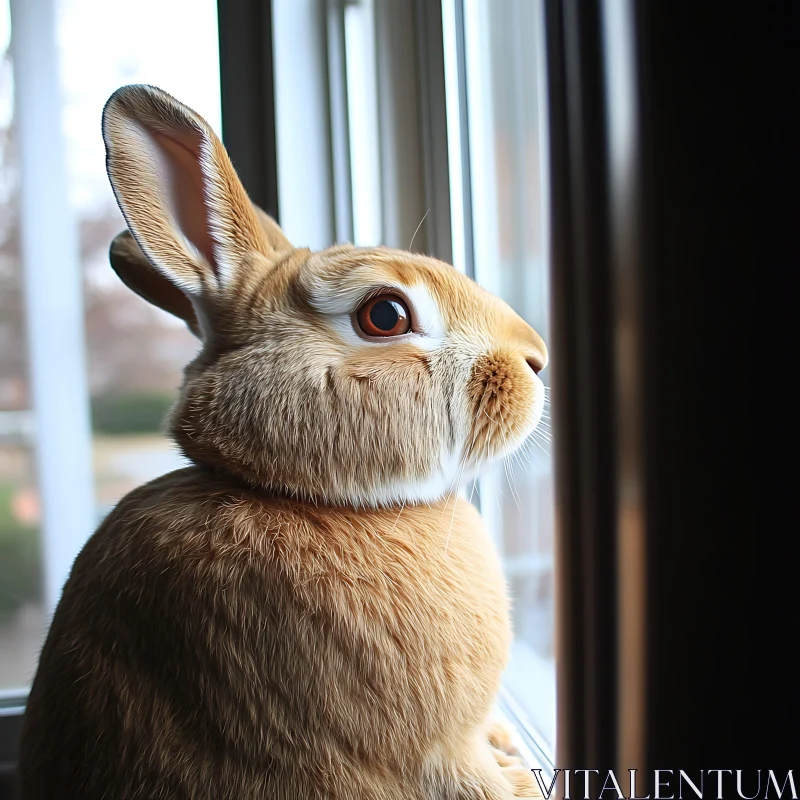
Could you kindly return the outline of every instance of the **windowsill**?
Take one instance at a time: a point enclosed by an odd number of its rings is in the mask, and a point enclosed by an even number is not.
[[[555,706],[556,686],[556,666],[553,658],[544,658],[527,642],[517,636],[512,642],[510,658],[501,682],[511,699],[515,701],[520,710],[519,717],[524,720],[526,727],[538,732],[538,738],[545,742],[555,742],[556,710]]]
[[[14,796],[12,787],[17,756],[19,739],[21,731],[25,700],[25,695],[18,690],[13,691],[0,692],[0,800]]]
[[[539,734],[526,715],[507,690],[502,687],[495,708],[495,718],[506,725],[512,735],[512,740],[526,765],[533,769],[541,769],[543,778],[549,782],[554,776],[554,761],[551,748],[544,738]]]

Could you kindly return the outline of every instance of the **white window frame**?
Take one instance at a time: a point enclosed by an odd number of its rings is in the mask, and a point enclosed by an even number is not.
[[[29,370],[34,418],[36,463],[42,518],[41,528],[46,609],[52,615],[75,557],[95,527],[91,432],[85,357],[83,291],[76,224],[69,201],[66,161],[66,146],[62,129],[55,0],[10,0],[15,103],[20,179],[20,218]]]

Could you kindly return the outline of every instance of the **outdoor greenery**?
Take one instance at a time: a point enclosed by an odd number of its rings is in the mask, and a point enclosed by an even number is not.
[[[7,617],[26,604],[40,599],[42,587],[39,534],[35,526],[25,524],[17,519],[12,510],[13,485],[0,483],[0,619]]]
[[[151,391],[142,391],[116,394],[108,394],[92,398],[92,428],[97,433],[113,435],[152,433],[161,431],[166,416],[174,400],[174,396],[170,393]]]

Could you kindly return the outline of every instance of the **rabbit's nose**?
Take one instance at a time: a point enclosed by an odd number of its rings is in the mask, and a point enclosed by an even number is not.
[[[530,356],[526,358],[526,362],[536,375],[538,375],[544,367],[545,362],[542,358],[538,356]]]
[[[547,365],[548,361],[548,353],[545,345],[537,335],[538,340],[535,345],[526,347],[525,352],[525,359],[527,363],[537,376]]]

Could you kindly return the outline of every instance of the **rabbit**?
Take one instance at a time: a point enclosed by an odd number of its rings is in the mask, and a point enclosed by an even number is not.
[[[455,491],[485,464],[514,450],[532,433],[542,414],[547,350],[540,336],[507,306],[447,263],[399,250],[340,245],[318,252],[292,246],[274,220],[252,205],[220,140],[199,115],[156,87],[133,85],[117,89],[102,112],[108,176],[128,228],[111,244],[111,265],[129,288],[185,321],[202,341],[168,421],[169,432],[191,464],[138,488],[122,499],[87,542],[72,568],[42,650],[25,717],[18,765],[22,800],[131,800],[138,798],[321,800],[494,800],[541,796],[529,770],[494,746],[489,718],[511,643],[509,600],[498,556],[475,508]]]

